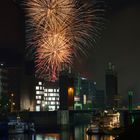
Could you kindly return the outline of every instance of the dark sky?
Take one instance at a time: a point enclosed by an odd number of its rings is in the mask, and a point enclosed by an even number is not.
[[[105,89],[105,71],[107,63],[111,61],[115,66],[118,73],[118,90],[119,94],[123,95],[123,98],[127,99],[127,91],[130,89],[134,89],[135,93],[134,101],[140,102],[140,66],[139,62],[140,58],[140,1],[130,0],[112,0],[113,2],[110,1],[108,4],[108,10],[109,14],[107,18],[109,21],[105,26],[105,30],[102,32],[101,39],[98,40],[98,42],[93,50],[85,60],[86,61],[80,63],[80,65],[82,69],[79,69],[83,74],[87,76],[91,79],[94,79],[97,83],[97,87],[101,89]]]
[[[104,90],[105,80],[105,69],[108,62],[110,61],[115,64],[118,75],[118,88],[119,94],[126,96],[128,89],[135,89],[135,99],[140,102],[140,66],[139,62],[140,58],[140,4],[139,0],[104,0],[107,8],[107,18],[108,22],[105,24],[105,28],[102,32],[101,37],[98,41],[95,47],[84,60],[80,62],[77,67],[82,74],[87,76],[91,79],[97,81],[97,87]],[[23,13],[19,6],[13,2],[15,0],[1,0],[0,9],[0,60],[8,59],[10,57],[11,61],[23,59],[22,58],[25,43],[24,40],[25,36],[24,35],[24,22]]]
[[[24,49],[24,23],[23,12],[21,11],[19,6],[15,4],[12,0],[1,0],[0,7],[0,60],[2,61],[6,59],[6,61],[7,59],[9,64],[12,63],[20,63],[20,61],[23,57],[22,53]]]

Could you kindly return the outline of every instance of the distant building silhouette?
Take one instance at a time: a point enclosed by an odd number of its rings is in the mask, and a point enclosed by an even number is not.
[[[60,110],[66,110],[73,109],[74,107],[74,94],[75,90],[74,83],[74,74],[70,71],[72,70],[62,70],[59,75],[59,84],[60,92],[59,90],[60,98]]]
[[[108,66],[106,70],[105,76],[105,80],[106,96],[106,103],[107,107],[111,108],[119,106],[118,105],[118,99],[119,101],[118,96],[118,81],[117,72],[115,70],[115,66],[110,62],[109,61]]]
[[[0,65],[0,110],[3,109],[8,109],[8,71],[6,65],[5,67],[5,63],[1,62]]]

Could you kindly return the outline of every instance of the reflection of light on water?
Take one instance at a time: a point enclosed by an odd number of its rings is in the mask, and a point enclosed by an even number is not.
[[[74,126],[76,127],[70,130],[71,131],[65,130],[63,130],[59,133],[47,133],[47,132],[43,134],[28,135],[26,134],[10,135],[8,136],[9,140],[114,140],[115,137],[107,135],[94,135],[90,136],[86,135],[86,126],[80,125],[82,126]],[[1,140],[2,140],[1,136],[0,139]]]
[[[52,133],[48,133],[46,134],[45,134],[41,135],[43,134],[39,135],[40,134],[36,135],[36,140],[60,140],[60,134]]]
[[[87,134],[87,139],[85,140],[114,140],[115,137],[110,135],[96,135],[88,136]]]

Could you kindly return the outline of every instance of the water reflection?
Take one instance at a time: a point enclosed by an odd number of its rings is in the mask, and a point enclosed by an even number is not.
[[[87,140],[114,140],[114,136],[104,135],[105,136],[101,135],[103,136],[96,135],[92,135],[94,136],[87,136]]]
[[[0,140],[8,140],[6,139],[13,140],[113,140],[114,138],[113,136],[105,135],[107,136],[102,136],[96,135],[90,136],[86,135],[85,130],[86,130],[86,126],[78,126],[69,130],[64,130],[59,133],[49,133],[39,134],[31,135],[23,134],[13,135],[9,135],[7,139],[5,136],[5,139],[1,137],[0,136]]]
[[[9,140],[36,140],[35,136],[36,137],[37,136],[33,135],[29,135],[25,134],[27,135],[21,134],[18,134],[14,135],[9,135]]]

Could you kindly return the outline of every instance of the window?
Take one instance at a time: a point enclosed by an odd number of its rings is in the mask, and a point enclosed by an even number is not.
[[[54,96],[54,94],[52,93],[50,93],[50,96]]]
[[[39,100],[37,100],[37,104],[40,104],[42,102]]]
[[[36,90],[39,90],[39,86],[36,86]]]
[[[41,99],[41,96],[36,96],[36,99]]]
[[[49,110],[51,111],[55,110],[55,106],[49,106]]]
[[[36,111],[40,111],[40,106],[38,104],[36,107]]]
[[[40,94],[40,91],[36,91],[36,94]]]
[[[52,105],[54,105],[56,103],[52,101],[51,104]]]
[[[42,82],[38,82],[38,85],[42,85]]]
[[[48,92],[53,92],[53,89],[48,89]]]

